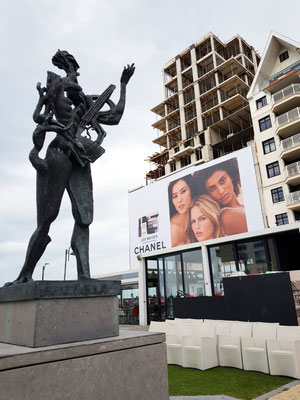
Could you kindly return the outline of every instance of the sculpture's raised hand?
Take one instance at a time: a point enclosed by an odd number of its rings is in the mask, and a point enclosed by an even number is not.
[[[135,70],[135,66],[132,63],[130,67],[128,64],[126,68],[125,66],[121,76],[121,85],[123,82],[126,86],[132,76]]]

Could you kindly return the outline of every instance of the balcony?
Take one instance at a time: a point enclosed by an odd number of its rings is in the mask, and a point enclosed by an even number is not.
[[[162,133],[166,133],[166,125],[165,118],[162,118],[160,119],[153,124],[152,125],[153,128],[158,129],[158,130],[164,132]]]
[[[272,108],[273,112],[281,114],[296,107],[300,104],[300,83],[294,83],[275,93],[272,96],[274,104]]]
[[[263,90],[267,89],[269,92],[274,93],[286,87],[291,83],[295,82],[296,78],[299,82],[299,76],[298,78],[297,74],[300,69],[300,61],[298,61],[293,64],[282,70],[276,74],[270,77],[265,81],[263,82],[261,86],[261,90]]]
[[[284,137],[285,138],[297,133],[298,130],[299,132],[300,124],[300,107],[297,107],[281,115],[276,118],[276,123],[277,125],[276,132],[280,137]]]
[[[286,175],[285,182],[288,184],[292,185],[296,185],[300,184],[300,162],[298,161],[296,162],[286,166],[285,169],[285,177]]]
[[[297,191],[290,193],[286,196],[286,200],[287,206],[289,209],[295,210],[299,210],[300,208],[300,191]]]
[[[183,156],[188,155],[193,153],[194,151],[193,147],[190,146],[190,145],[186,147],[183,145],[182,145],[178,148],[180,149],[172,154],[170,150],[170,161],[174,160],[178,160],[182,158]]]
[[[282,140],[280,145],[281,151],[281,157],[285,160],[289,161],[293,161],[299,158],[300,142],[300,133],[297,133],[297,134],[283,140]]]

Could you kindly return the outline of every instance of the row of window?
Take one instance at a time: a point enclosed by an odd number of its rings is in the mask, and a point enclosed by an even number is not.
[[[266,165],[267,173],[269,178],[276,176],[280,174],[280,170],[278,161]],[[284,201],[284,195],[282,186],[271,190],[271,194],[273,203]],[[262,143],[263,147],[264,154],[267,154],[276,150],[274,138],[272,138],[267,140]],[[268,115],[258,121],[259,125],[260,133],[272,127],[270,116]],[[287,213],[283,213],[275,215],[276,226],[287,224],[289,223]],[[267,105],[267,101],[266,96],[264,96],[256,101],[257,110]],[[282,62],[289,58],[288,50],[279,55],[280,62]]]
[[[256,106],[258,110],[266,105],[267,105],[267,101],[266,96],[264,96],[262,97],[256,101]],[[286,51],[279,55],[279,59],[281,63],[282,62],[289,58],[289,56],[288,51]]]

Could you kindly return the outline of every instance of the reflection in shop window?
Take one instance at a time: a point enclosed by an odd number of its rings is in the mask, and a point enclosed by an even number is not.
[[[164,258],[165,266],[165,270],[166,292],[166,302],[167,300],[166,309],[166,318],[174,318],[173,307],[173,298],[176,297],[179,290],[183,290],[182,272],[181,267],[181,259],[179,254],[170,256]]]
[[[156,259],[154,260],[150,259],[148,260],[147,261],[147,271],[148,303],[148,310],[149,320],[152,321],[156,321],[160,320],[158,304],[158,296],[159,292],[158,285],[157,264],[157,260]]]
[[[202,253],[200,249],[195,251],[191,251],[182,253],[183,265],[184,274],[185,292],[192,296],[204,296],[206,295],[204,275],[203,268],[202,257]]]
[[[163,258],[158,258],[158,271],[159,291],[159,300],[158,304],[159,310],[160,320],[163,321],[166,319],[166,308],[165,296],[164,277]]]
[[[139,325],[139,296],[138,283],[132,284],[122,285],[122,289],[121,296],[119,296],[119,324],[130,324]]]
[[[231,275],[232,273],[237,271],[235,259],[234,255],[233,244],[229,243],[230,244],[226,244],[218,246],[210,247],[209,250],[212,272],[213,282],[213,289],[215,295],[224,295],[223,284],[223,278]]]
[[[251,274],[264,273],[268,270],[265,243],[263,240],[255,240],[241,243],[237,243],[237,247],[239,270],[243,271],[247,274]]]

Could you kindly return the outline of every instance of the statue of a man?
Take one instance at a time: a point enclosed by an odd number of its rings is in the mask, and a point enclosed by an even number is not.
[[[51,224],[57,217],[64,192],[67,189],[72,205],[72,211],[75,223],[71,241],[71,246],[77,261],[78,280],[90,279],[89,254],[89,226],[93,219],[93,196],[90,163],[94,161],[104,153],[101,143],[106,134],[100,124],[113,125],[118,124],[122,116],[125,106],[126,86],[134,72],[134,64],[124,68],[121,78],[120,100],[116,105],[109,98],[115,88],[112,84],[101,96],[85,95],[77,80],[79,66],[74,57],[66,51],[58,50],[52,59],[53,64],[66,72],[66,76],[62,77],[52,72],[48,72],[46,88],[41,88],[41,83],[36,84],[39,95],[39,100],[33,115],[33,119],[37,124],[33,137],[34,146],[30,153],[29,159],[37,172],[37,227],[30,240],[27,251],[24,265],[17,279],[7,285],[24,283],[32,280],[32,275],[36,265],[51,240],[48,234]],[[56,132],[56,137],[49,145],[44,160],[38,156],[43,146],[46,132]],[[97,138],[93,142],[89,133],[89,129],[95,130]],[[108,105],[108,110],[100,111],[104,104]]]

